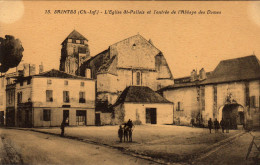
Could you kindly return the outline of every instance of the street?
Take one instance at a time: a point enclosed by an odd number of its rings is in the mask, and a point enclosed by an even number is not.
[[[259,152],[254,144],[246,161],[246,156],[254,135],[256,138],[255,142],[258,147],[260,146],[260,132],[245,132],[241,131],[235,132],[232,129],[233,134],[213,143],[211,142],[211,138],[216,139],[221,133],[208,134],[207,130],[194,128],[183,127],[182,132],[183,141],[173,136],[171,140],[167,134],[166,139],[161,135],[162,140],[159,139],[148,142],[139,142],[150,138],[139,139],[138,135],[136,135],[137,140],[132,143],[121,143],[117,142],[110,137],[106,138],[100,136],[106,132],[104,129],[109,127],[89,127],[73,128],[67,128],[67,133],[64,138],[57,136],[59,134],[49,133],[45,131],[55,132],[57,128],[45,129],[22,129],[24,130],[0,128],[0,158],[1,164],[175,164],[211,164],[215,165],[222,164],[259,164]],[[182,127],[171,127],[165,126],[157,127],[141,126],[136,129],[136,134],[139,134],[138,129],[146,130],[147,136],[151,135],[148,130],[153,129],[161,129],[162,133],[164,129],[179,129]],[[96,130],[98,139],[95,144],[95,138],[91,138],[92,134],[90,130]],[[100,139],[107,139],[108,143],[102,143]],[[176,140],[179,145],[169,145]],[[190,135],[188,133],[188,131],[195,131]],[[188,153],[187,148],[194,151]],[[204,136],[198,139],[199,134]],[[190,136],[197,137],[191,140]],[[110,131],[116,127],[110,127]],[[142,154],[145,150],[147,154]],[[41,132],[34,131],[45,130]],[[202,147],[196,147],[200,144]],[[177,151],[180,155],[176,155]],[[171,148],[165,146],[172,146]],[[136,148],[135,152],[132,151]],[[205,149],[206,144],[208,145]]]
[[[193,162],[193,164],[197,164],[199,165],[203,164],[207,165],[209,164],[213,165],[224,164],[234,164],[238,165],[253,164],[259,164],[260,162],[259,152],[256,147],[257,146],[253,146],[249,154],[248,159],[246,159],[246,155],[248,154],[248,149],[253,138],[252,135],[259,138],[260,136],[260,132],[254,132],[252,133],[245,133],[233,140],[227,143],[215,148],[214,150],[201,156],[200,158]],[[255,140],[255,142],[259,148],[260,145],[260,141],[259,140]]]
[[[0,159],[2,164],[157,164],[153,162],[125,154],[115,149],[110,148],[86,143],[61,137],[28,131],[19,130],[11,129],[6,129],[0,128],[0,133],[1,137],[0,144]]]

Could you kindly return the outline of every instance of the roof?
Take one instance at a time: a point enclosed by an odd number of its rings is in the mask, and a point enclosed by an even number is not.
[[[130,103],[172,103],[166,99],[159,94],[155,92],[151,89],[149,87],[141,86],[130,86],[126,88],[125,89],[118,98],[114,106],[119,104],[127,102]]]
[[[260,63],[256,56],[253,55],[249,56],[221,61],[212,73],[206,80],[202,82],[202,84],[219,83],[237,81],[247,80],[254,79],[259,79],[260,77]]]
[[[55,69],[51,69],[53,70],[48,71],[35,75],[32,76],[37,77],[51,77],[62,78],[66,78],[81,79],[86,79],[84,80],[88,79],[91,80],[91,79],[84,77],[72,75]]]
[[[175,84],[173,85],[168,86],[161,89],[158,91],[162,91],[175,88],[190,87],[198,85],[201,85],[212,84],[230,82],[248,80],[256,79],[260,79],[260,62],[256,56],[254,55],[249,55],[251,56],[247,56],[233,59],[224,60],[220,62],[217,66],[214,71],[210,72],[207,72],[207,79],[205,80],[192,82],[188,80],[189,78],[188,76],[183,78],[175,79]]]
[[[65,39],[62,43],[66,40],[69,39],[74,39],[83,40],[87,40],[88,42],[87,38],[85,38],[82,34],[81,35],[78,31],[74,30],[66,37],[68,38],[65,38]]]

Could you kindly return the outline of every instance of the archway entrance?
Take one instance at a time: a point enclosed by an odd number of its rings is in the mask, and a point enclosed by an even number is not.
[[[223,107],[222,112],[222,117],[225,121],[229,121],[230,123],[230,128],[233,129],[237,129],[238,125],[243,125],[245,121],[245,118],[244,107],[239,104],[227,104]]]

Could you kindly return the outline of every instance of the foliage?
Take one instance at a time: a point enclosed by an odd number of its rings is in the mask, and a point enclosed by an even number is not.
[[[24,50],[22,46],[21,41],[10,35],[6,35],[5,38],[5,39],[0,37],[0,72],[6,72],[11,68],[13,68],[17,66],[21,62],[23,55],[24,54],[22,54]]]

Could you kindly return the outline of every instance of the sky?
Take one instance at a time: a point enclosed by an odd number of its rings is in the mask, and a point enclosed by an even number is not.
[[[82,1],[11,1],[13,2],[0,0],[0,37],[4,37],[6,34],[15,36],[20,39],[24,48],[23,59],[23,63],[32,63],[38,65],[42,62],[46,71],[53,68],[58,69],[61,51],[61,44],[71,31],[75,29],[89,40],[90,55],[93,56],[106,49],[112,44],[137,34],[138,33],[148,40],[151,39],[153,43],[158,49],[162,51],[175,78],[188,76],[193,69],[201,69],[203,66],[206,71],[213,71],[217,64],[222,60],[241,57],[254,54],[260,59],[260,2],[233,1],[229,2],[218,1],[210,2],[202,1],[198,2],[192,1],[163,2],[147,1],[143,2],[133,1],[120,2],[114,1],[100,1],[96,2],[92,1],[88,2]],[[177,11],[181,10],[200,11],[220,11],[222,14],[170,14],[166,15],[144,14],[140,15],[134,14],[128,14],[108,15],[99,13],[94,15],[88,14],[54,14],[54,10],[98,10],[101,12],[107,10],[142,10],[147,11],[162,10]],[[45,10],[51,10],[52,14],[45,14]]]

